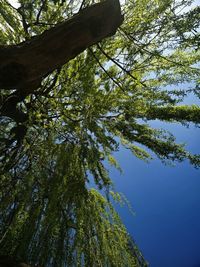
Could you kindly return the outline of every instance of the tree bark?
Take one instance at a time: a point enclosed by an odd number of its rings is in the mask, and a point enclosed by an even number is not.
[[[34,37],[29,40],[19,44],[10,46],[0,46],[0,89],[14,89],[24,91],[25,94],[33,91],[38,88],[42,79],[54,70],[60,67],[69,61],[69,60],[74,58],[88,47],[99,42],[106,37],[114,35],[117,29],[121,24],[123,20],[123,16],[121,14],[119,0],[107,0],[84,9],[69,19],[42,33],[41,35]]]

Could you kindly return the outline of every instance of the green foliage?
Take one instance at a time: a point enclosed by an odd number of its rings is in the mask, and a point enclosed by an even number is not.
[[[2,253],[12,254],[23,258],[32,263],[38,263],[44,266],[73,266],[74,261],[79,266],[144,266],[128,247],[129,237],[111,203],[97,191],[88,188],[88,183],[92,178],[99,189],[106,190],[108,197],[112,182],[104,165],[106,161],[118,168],[118,164],[112,154],[119,149],[120,144],[131,150],[136,157],[148,161],[155,155],[165,162],[183,161],[187,159],[196,167],[200,166],[200,155],[191,155],[182,144],[177,144],[174,136],[163,129],[155,129],[151,127],[151,120],[180,123],[184,126],[188,126],[192,123],[199,127],[200,119],[200,108],[196,105],[188,106],[182,103],[185,97],[193,93],[199,98],[199,61],[200,57],[199,42],[199,7],[184,10],[184,8],[191,5],[193,1],[185,0],[174,1],[166,0],[136,0],[125,2],[122,6],[125,21],[115,35],[89,48],[68,63],[48,75],[37,89],[18,102],[17,107],[21,114],[26,114],[26,119],[19,123],[8,117],[1,115],[0,136],[1,147],[0,151],[1,167],[0,194],[0,230]],[[55,25],[69,18],[81,9],[94,3],[95,1],[84,1],[78,4],[74,1],[19,0],[19,8],[12,7],[7,0],[0,0],[0,35],[1,45],[16,44],[34,37]],[[16,91],[2,90],[0,102],[2,109],[7,99],[15,95]]]
[[[109,201],[96,190],[85,188],[84,172],[76,147],[70,145],[64,148],[52,149],[51,154],[45,157],[41,156],[42,163],[47,165],[45,169],[41,163],[40,169],[27,173],[23,180],[19,181],[13,185],[15,188],[15,195],[9,187],[2,190],[0,195],[1,201],[0,211],[1,219],[1,249],[4,253],[14,255],[27,261],[33,264],[38,262],[44,266],[74,266],[74,262],[78,266],[137,266],[137,258],[132,256],[132,252],[129,247],[129,238],[125,228],[121,222],[119,217]],[[12,177],[7,176],[2,183],[7,182],[10,186]],[[110,192],[114,199],[120,201],[120,195]]]

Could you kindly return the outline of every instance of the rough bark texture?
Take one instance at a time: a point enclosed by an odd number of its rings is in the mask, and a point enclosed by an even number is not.
[[[68,20],[60,24],[29,40],[14,46],[0,46],[0,89],[15,89],[27,92],[25,93],[34,91],[39,85],[43,78],[54,70],[60,67],[76,56],[90,46],[115,33],[117,29],[123,21],[123,17],[121,14],[120,5],[118,0],[106,0],[106,1],[96,4],[81,11]]]

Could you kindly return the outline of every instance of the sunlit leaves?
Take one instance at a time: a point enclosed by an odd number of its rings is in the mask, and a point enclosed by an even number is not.
[[[48,266],[73,266],[74,261],[79,266],[138,266],[136,254],[132,257],[127,247],[129,240],[125,229],[107,198],[112,183],[105,166],[107,161],[118,169],[118,164],[114,157],[114,152],[118,150],[121,144],[132,151],[133,155],[148,162],[155,155],[165,163],[188,160],[196,167],[200,166],[199,155],[192,155],[186,151],[183,144],[177,144],[174,136],[167,131],[150,127],[152,120],[180,123],[186,127],[192,123],[199,127],[200,110],[198,105],[185,106],[181,103],[187,95],[194,93],[199,97],[199,8],[188,8],[194,1],[182,0],[178,1],[164,0],[123,1],[124,22],[113,37],[105,39],[100,43],[89,48],[68,63],[48,75],[37,88],[17,104],[18,111],[25,115],[26,120],[18,122],[11,117],[1,116],[0,137],[1,146],[0,151],[1,166],[0,195],[0,223],[2,252],[21,256],[33,263]],[[0,1],[0,33],[1,45],[16,44],[34,37],[57,24],[69,18],[84,7],[91,5],[95,1],[85,1],[81,3],[76,1],[41,1],[19,0],[20,8],[14,8],[6,1]],[[17,92],[3,89],[0,101],[1,109],[5,108],[6,100]],[[106,191],[106,198],[96,191],[88,189],[93,180],[98,188]],[[16,127],[27,129],[21,140],[16,133]],[[118,199],[118,194],[114,198]]]
[[[52,266],[68,264],[75,262],[81,266],[125,266],[136,266],[137,259],[132,257],[132,253],[128,246],[129,240],[126,230],[122,224],[118,215],[115,211],[110,202],[97,191],[93,189],[86,189],[83,175],[84,169],[82,168],[80,159],[77,155],[78,150],[74,146],[70,146],[63,150],[63,148],[55,154],[49,155],[44,159],[49,167],[45,169],[42,167],[34,173],[27,174],[26,179],[20,184],[15,184],[15,196],[10,198],[9,202],[3,201],[3,195],[0,202],[5,204],[3,210],[1,206],[1,230],[3,230],[4,223],[7,226],[6,233],[0,241],[4,253],[11,254],[22,258],[31,263],[39,262],[46,266]],[[4,198],[10,193],[6,190]],[[7,213],[10,218],[6,223]],[[117,200],[117,196],[112,193],[113,197]],[[23,238],[23,242],[19,241]]]

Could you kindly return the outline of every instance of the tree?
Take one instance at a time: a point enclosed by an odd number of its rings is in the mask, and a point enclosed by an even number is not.
[[[31,264],[39,264],[45,266],[71,266],[75,263],[79,266],[146,266],[143,258],[136,253],[136,249],[112,205],[111,196],[119,200],[119,195],[112,192],[112,182],[104,165],[106,161],[118,167],[112,153],[118,149],[120,143],[141,159],[148,161],[156,154],[164,163],[188,159],[197,168],[200,164],[200,156],[191,154],[185,149],[183,144],[177,144],[174,136],[165,130],[151,127],[151,120],[157,119],[168,122],[175,122],[187,126],[193,123],[198,126],[200,122],[200,108],[196,105],[189,106],[181,104],[185,96],[192,93],[199,97],[199,13],[199,7],[183,11],[192,1],[185,0],[177,1],[160,1],[155,0],[129,1],[121,4],[124,19],[123,24],[118,1],[110,0],[96,4],[92,1],[84,1],[80,3],[73,1],[38,1],[20,0],[18,8],[13,7],[7,0],[0,1],[1,22],[0,35],[3,44],[0,48],[1,123],[0,130],[1,149],[0,208],[1,254],[13,256]],[[60,40],[66,40],[69,35],[75,40],[66,46],[60,45]],[[89,188],[88,183],[93,178],[99,191]],[[54,54],[49,55],[54,47]],[[78,40],[84,45],[77,44]]]

